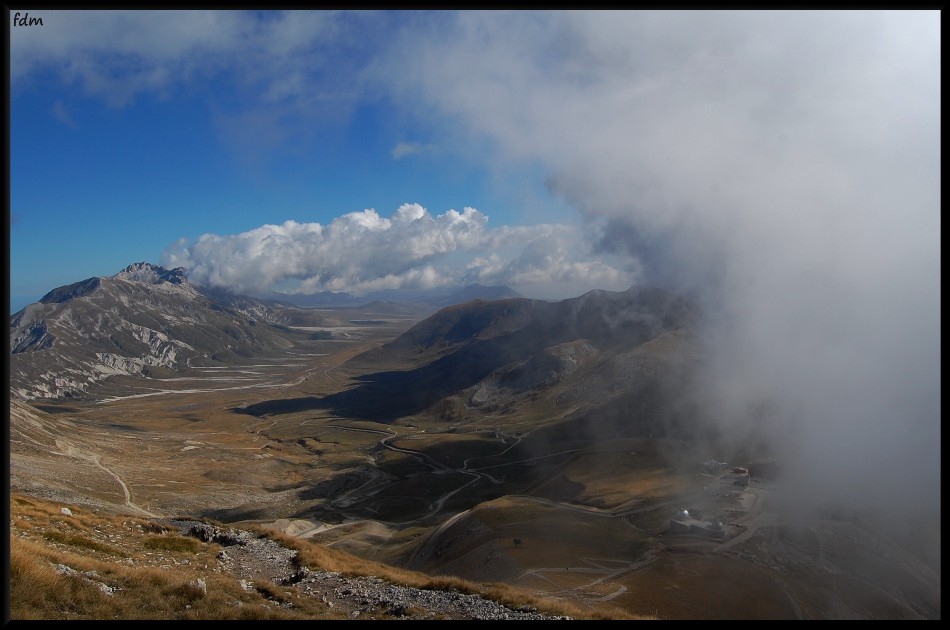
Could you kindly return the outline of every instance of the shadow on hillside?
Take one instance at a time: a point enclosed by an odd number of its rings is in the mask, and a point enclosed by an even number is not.
[[[515,331],[484,339],[475,338],[480,332],[492,329],[493,321],[484,321],[484,305],[472,306],[469,310],[472,317],[455,322],[447,331],[436,327],[434,339],[415,340],[416,348],[408,354],[390,348],[393,359],[413,360],[437,342],[450,345],[461,344],[456,350],[419,368],[375,372],[358,377],[356,386],[344,391],[322,397],[307,397],[265,400],[233,411],[254,416],[278,415],[324,409],[338,416],[386,422],[424,411],[439,401],[474,385],[502,366],[525,361],[546,348],[570,341],[585,339],[600,347],[633,347],[655,338],[665,331],[682,327],[690,320],[692,309],[686,301],[656,289],[615,294],[595,292],[543,308],[536,306],[527,324],[522,322]],[[352,361],[351,366],[367,366],[368,359]]]
[[[74,413],[78,413],[79,409],[73,407],[57,404],[40,404],[34,403],[32,406],[41,411],[51,414]]]
[[[539,343],[526,343],[522,335],[510,335],[505,337],[476,342],[452,354],[415,369],[377,372],[358,377],[356,386],[344,391],[321,397],[314,396],[283,399],[272,399],[233,409],[234,412],[256,416],[278,415],[317,410],[326,410],[340,417],[368,419],[380,422],[390,422],[401,417],[422,412],[445,397],[470,387],[486,377],[499,366],[524,358],[538,349]]]

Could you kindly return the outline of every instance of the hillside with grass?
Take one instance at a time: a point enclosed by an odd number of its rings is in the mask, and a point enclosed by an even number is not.
[[[10,505],[10,611],[12,619],[23,620],[201,620],[473,619],[497,619],[613,618],[603,613],[590,615],[567,603],[539,598],[526,591],[499,584],[483,584],[456,578],[431,576],[376,563],[266,528],[236,529],[217,524],[183,521],[188,527],[176,526],[174,519],[149,519],[70,506],[13,493]],[[283,556],[284,567],[275,566],[274,559]],[[255,553],[246,551],[256,546],[263,548]],[[617,610],[617,618],[628,618]]]

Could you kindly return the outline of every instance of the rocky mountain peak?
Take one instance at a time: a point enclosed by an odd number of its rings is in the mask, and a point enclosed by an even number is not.
[[[138,262],[130,265],[123,270],[111,277],[118,279],[149,284],[159,284],[166,282],[173,284],[181,284],[187,282],[185,275],[185,268],[181,267],[169,270],[161,266],[152,264],[147,262]]]

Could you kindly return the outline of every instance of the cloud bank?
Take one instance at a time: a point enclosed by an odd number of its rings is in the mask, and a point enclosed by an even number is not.
[[[504,284],[567,296],[578,287],[601,286],[622,290],[637,280],[635,267],[617,268],[596,256],[592,258],[588,245],[573,226],[551,224],[517,227],[488,228],[488,216],[475,209],[449,210],[435,217],[419,204],[403,204],[387,219],[372,209],[345,214],[326,224],[288,221],[280,225],[267,225],[236,235],[205,234],[192,243],[185,238],[167,249],[163,256],[164,266],[187,268],[191,282],[252,294],[265,294],[273,290],[304,294],[322,291],[345,291],[358,296],[380,289],[425,289],[456,286],[477,282],[489,285]]]
[[[387,60],[405,69],[393,91],[415,94],[449,121],[493,142],[497,161],[534,159],[548,168],[550,189],[568,199],[584,218],[607,225],[596,245],[599,251],[628,256],[644,265],[646,279],[701,296],[709,316],[703,338],[710,356],[699,408],[728,435],[767,433],[778,455],[789,463],[797,501],[925,510],[932,516],[939,510],[940,446],[940,21],[939,12],[730,12],[464,12],[436,35]],[[766,417],[749,410],[769,408]]]

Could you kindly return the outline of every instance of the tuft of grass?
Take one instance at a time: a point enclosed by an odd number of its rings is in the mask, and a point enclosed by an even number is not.
[[[286,600],[284,593],[279,587],[269,580],[262,580],[254,583],[255,590],[266,599],[280,603],[284,603]]]
[[[160,551],[184,553],[198,553],[206,545],[193,538],[186,538],[182,536],[173,535],[167,536],[154,536],[145,540],[142,544],[143,548],[155,551]]]
[[[88,538],[77,534],[66,534],[57,530],[50,530],[43,533],[43,537],[47,540],[58,543],[75,547],[88,549],[111,555],[122,556],[122,552],[112,547],[99,543]]]
[[[162,596],[171,601],[176,608],[183,608],[194,603],[199,600],[204,598],[207,592],[205,588],[201,588],[197,581],[179,581],[165,584],[160,589]]]
[[[148,533],[159,534],[163,534],[167,533],[172,530],[168,527],[159,523],[150,522],[146,522],[141,524],[142,531]]]

